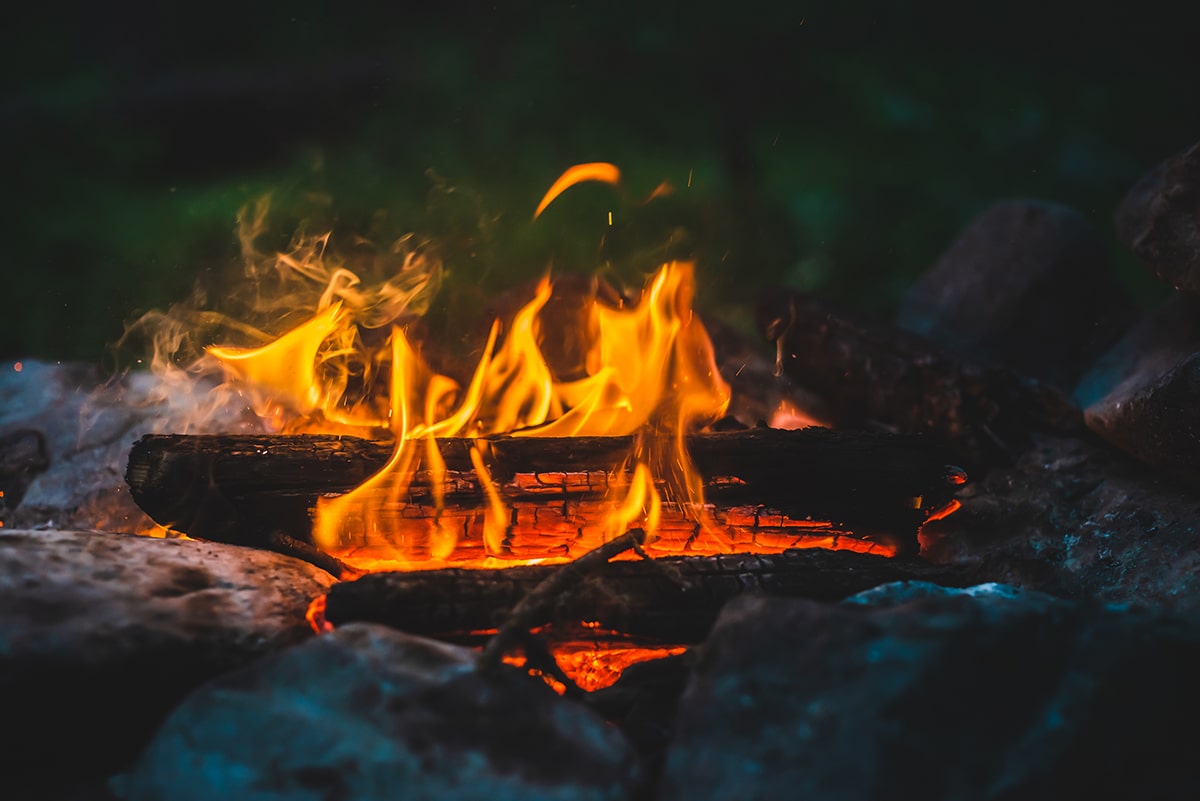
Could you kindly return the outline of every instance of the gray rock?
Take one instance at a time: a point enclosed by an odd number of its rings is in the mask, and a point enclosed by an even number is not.
[[[37,475],[44,471],[50,464],[45,449],[45,441],[41,432],[30,429],[16,429],[0,436],[0,521],[5,520],[19,504],[29,486]]]
[[[1131,381],[1085,411],[1085,421],[1089,427],[1126,452],[1152,465],[1176,469],[1200,476],[1200,349],[1163,374],[1140,386]]]
[[[201,688],[173,712],[128,775],[113,781],[117,794],[128,801],[236,798],[245,801],[260,799],[478,799],[490,801],[550,799],[617,799],[629,797],[637,779],[636,757],[620,733],[584,707],[559,697],[541,682],[507,665],[487,675],[475,671],[472,651],[427,640],[373,624],[351,624]]]
[[[699,651],[680,709],[659,794],[661,801],[705,799],[927,799],[1194,798],[1195,784],[1190,758],[1200,741],[1194,722],[1200,709],[1200,688],[1193,678],[1200,665],[1200,627],[1140,612],[1119,612],[994,589],[982,591],[939,591],[878,606],[828,605],[798,600],[744,597],[730,604]]]
[[[958,495],[963,507],[947,518],[926,523],[921,532],[922,555],[935,562],[966,566],[977,581],[1000,581],[1065,597],[1150,605],[1185,612],[1200,612],[1200,489],[1151,470],[1100,444],[1065,438],[1042,437],[1013,467],[997,469],[966,486]]]
[[[304,615],[311,600],[334,583],[330,576],[302,561],[272,553],[217,544],[97,532],[12,530],[0,528],[0,686],[4,725],[0,727],[0,769],[9,780],[34,779],[41,783],[112,772],[133,756],[171,707],[198,684],[258,657],[305,639],[312,633]]]
[[[993,206],[981,213],[911,289],[898,312],[899,326],[934,339],[939,345],[977,362],[999,364],[1069,391],[1090,363],[1118,338],[1131,319],[1132,308],[1101,239],[1080,214],[1064,206],[1024,201],[1006,201]]]
[[[879,608],[890,608],[914,601],[929,598],[945,598],[958,597],[1020,599],[1028,605],[1036,604],[1049,605],[1060,603],[1060,599],[1045,593],[993,582],[962,588],[948,587],[924,581],[899,581],[880,585],[844,599],[841,603],[846,605]]]
[[[0,436],[21,431],[35,431],[44,438],[47,465],[22,486],[22,497],[16,508],[1,509],[0,524],[15,528],[96,529],[132,533],[155,529],[154,524],[131,500],[123,475],[132,443],[145,433],[255,433],[262,428],[241,402],[226,402],[213,391],[212,380],[166,381],[143,371],[106,379],[90,366],[75,364],[51,364],[26,360],[17,372],[9,362],[0,369]]]
[[[1115,217],[1118,238],[1160,279],[1179,289],[1200,294],[1200,142],[1160,164],[1142,177],[1130,190],[1118,208]]]
[[[1149,464],[1200,472],[1200,389],[1200,298],[1176,292],[1135,326],[1109,351],[1099,359],[1075,389],[1075,398],[1083,408],[1086,425],[1110,442]]]

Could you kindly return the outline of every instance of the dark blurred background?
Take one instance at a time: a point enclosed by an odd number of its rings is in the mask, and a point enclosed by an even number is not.
[[[273,191],[284,225],[311,212],[339,231],[388,239],[409,230],[437,242],[455,284],[485,297],[554,269],[608,272],[629,281],[670,255],[697,257],[702,308],[743,324],[756,292],[774,282],[814,289],[868,311],[885,313],[975,213],[998,198],[1033,197],[1074,205],[1112,242],[1112,209],[1140,172],[1200,138],[1199,3],[1131,4],[1117,12],[1091,5],[847,2],[804,0],[790,4],[605,2],[393,5],[378,8],[299,1],[289,3],[25,4],[5,20],[0,120],[5,156],[4,317],[0,356],[105,361],[128,320],[187,297],[198,281],[218,290],[236,259],[235,220],[239,207],[262,192]],[[577,187],[531,225],[531,210],[550,183],[567,165],[592,160],[613,161],[625,171],[622,187]],[[1134,302],[1147,300],[1156,289],[1127,256],[1119,259]],[[641,201],[665,178],[679,191],[646,206]]]

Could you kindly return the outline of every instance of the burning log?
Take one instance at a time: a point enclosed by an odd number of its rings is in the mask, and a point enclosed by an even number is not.
[[[873,424],[904,433],[927,433],[951,447],[970,471],[1013,461],[1037,431],[1079,434],[1086,433],[1079,410],[1059,391],[1000,367],[980,366],[952,357],[921,336],[887,327],[875,327],[835,311],[810,294],[778,289],[764,296],[758,310],[758,326],[768,340],[776,342],[781,369],[805,388],[821,396],[836,413],[835,426],[863,427]]]
[[[806,531],[836,537],[851,531],[903,551],[915,551],[917,527],[945,506],[966,476],[948,463],[944,452],[925,438],[814,429],[796,431],[758,430],[693,435],[688,441],[691,458],[707,482],[706,496],[718,523],[766,537],[775,534],[794,538]],[[157,522],[199,538],[271,548],[279,534],[311,544],[311,510],[322,496],[349,492],[386,464],[392,444],[340,436],[209,436],[157,435],[143,437],[132,449],[126,477],[134,500]],[[634,445],[632,437],[531,438],[501,436],[479,439],[449,438],[436,441],[447,465],[442,508],[433,501],[428,471],[418,471],[394,516],[398,526],[450,521],[466,530],[479,515],[485,495],[472,465],[470,448],[484,445],[492,478],[512,512],[511,533],[543,542],[525,557],[568,556],[568,543],[604,517],[603,497],[613,472]],[[680,509],[664,509],[664,537],[677,539],[682,547],[700,528]]]
[[[608,562],[597,566],[575,592],[562,596],[556,605],[539,604],[540,617],[521,619],[524,626],[551,624],[573,632],[583,620],[586,626],[667,642],[698,642],[705,636],[723,605],[735,596],[754,593],[833,601],[888,582],[918,580],[949,586],[967,586],[963,568],[931,565],[917,558],[892,558],[846,552],[805,549],[773,555],[733,555]],[[326,600],[325,619],[336,626],[352,622],[378,622],[412,633],[450,639],[497,627],[502,610],[512,609],[562,566],[536,565],[493,570],[450,569],[409,572],[376,573],[332,586]]]
[[[631,549],[640,550],[646,539],[645,530],[635,529],[605,544],[574,561],[555,570],[521,599],[513,609],[509,617],[481,653],[476,664],[482,669],[493,668],[500,664],[505,653],[532,629],[538,626],[560,599],[579,587],[589,573],[596,570],[617,555]]]

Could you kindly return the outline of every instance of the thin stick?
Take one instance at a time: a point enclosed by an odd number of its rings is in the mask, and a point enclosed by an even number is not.
[[[306,561],[315,566],[326,571],[339,580],[351,580],[362,575],[361,571],[352,568],[333,556],[322,551],[311,543],[298,540],[276,529],[268,535],[267,545],[271,550]]]
[[[634,528],[594,549],[574,561],[562,566],[523,597],[477,659],[477,667],[481,670],[491,669],[500,663],[505,653],[525,638],[530,630],[541,622],[549,608],[564,596],[576,591],[585,575],[605,564],[615,556],[632,548],[639,548],[645,543],[646,533],[642,528]]]

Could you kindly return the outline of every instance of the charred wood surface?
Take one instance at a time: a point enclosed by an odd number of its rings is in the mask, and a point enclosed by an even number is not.
[[[962,480],[962,472],[947,465],[947,452],[926,438],[815,429],[796,431],[755,429],[741,432],[696,434],[688,439],[689,450],[696,467],[708,483],[705,500],[719,508],[767,508],[792,518],[828,521],[844,529],[891,532],[908,539],[929,515],[946,503]],[[390,443],[335,436],[216,436],[150,435],[133,445],[126,477],[134,499],[155,521],[197,537],[267,547],[268,533],[279,530],[296,539],[310,539],[310,510],[321,495],[346,493],[384,466],[391,452]],[[445,506],[468,510],[480,507],[483,495],[468,453],[474,442],[485,447],[485,460],[506,501],[519,506],[603,497],[610,471],[623,462],[634,443],[631,437],[530,438],[498,437],[485,440],[447,439],[437,441],[447,467]],[[429,473],[415,473],[407,500],[416,514],[429,501]]]
[[[530,625],[553,624],[569,629],[583,621],[626,634],[676,642],[695,642],[703,639],[723,604],[744,592],[834,601],[890,581],[920,580],[950,586],[966,586],[962,568],[932,565],[917,558],[893,558],[809,548],[775,555],[733,555],[610,562],[595,569],[578,590],[565,596],[540,619],[527,621]],[[335,626],[356,621],[383,623],[414,634],[447,637],[496,628],[519,602],[562,566],[540,565],[494,570],[445,569],[432,571],[375,573],[330,588],[324,617]]]
[[[800,385],[821,396],[836,413],[835,425],[851,427],[880,426],[903,433],[926,433],[952,448],[959,462],[971,471],[1013,461],[1029,444],[1035,431],[1086,434],[1080,411],[1059,391],[1001,367],[981,366],[950,356],[924,337],[893,328],[865,323],[835,310],[810,294],[778,289],[762,297],[758,310],[758,326],[768,340],[776,343],[783,370]]]

